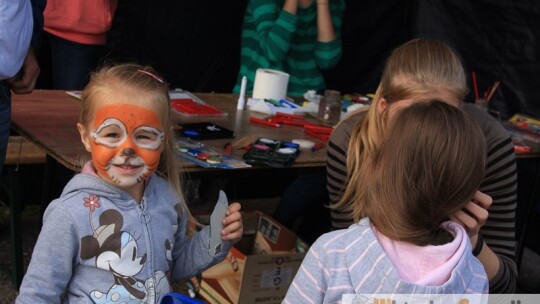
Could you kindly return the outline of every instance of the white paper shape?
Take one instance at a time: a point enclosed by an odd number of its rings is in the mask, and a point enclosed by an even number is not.
[[[228,205],[228,200],[226,195],[224,191],[220,190],[218,200],[212,213],[210,219],[210,234],[209,253],[213,256],[220,252],[221,248],[222,239],[221,232],[223,228],[223,224],[222,223],[227,211]]]

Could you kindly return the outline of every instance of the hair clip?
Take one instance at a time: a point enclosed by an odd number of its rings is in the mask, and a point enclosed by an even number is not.
[[[146,74],[161,83],[164,83],[164,81],[160,78],[152,73],[148,71],[139,69],[140,70],[136,70],[142,73]]]

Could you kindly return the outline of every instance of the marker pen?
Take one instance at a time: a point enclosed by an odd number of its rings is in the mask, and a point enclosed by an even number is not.
[[[250,117],[249,120],[250,122],[275,127],[279,127],[281,126],[277,123],[270,122],[265,120],[253,117]]]
[[[240,94],[238,99],[237,108],[238,110],[242,110],[244,109],[245,101],[246,86],[247,80],[246,76],[243,76],[241,84]]]
[[[325,145],[325,143],[323,142],[319,142],[315,144],[311,149],[311,151],[315,152],[316,151],[324,147]]]
[[[279,100],[280,104],[281,104],[287,107],[292,108],[298,108],[298,105],[288,100],[284,99],[281,99]]]

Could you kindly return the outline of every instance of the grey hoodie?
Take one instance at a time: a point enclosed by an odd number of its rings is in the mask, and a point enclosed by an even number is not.
[[[169,279],[183,279],[191,277],[224,259],[233,243],[223,242],[220,253],[212,257],[209,251],[209,226],[190,238],[186,236],[187,223],[188,219],[178,197],[166,180],[154,175],[148,181],[142,201],[139,205],[129,194],[97,177],[89,174],[77,174],[66,186],[60,198],[53,201],[46,210],[42,229],[36,244],[28,270],[23,280],[17,303],[158,303],[163,295],[171,290]]]

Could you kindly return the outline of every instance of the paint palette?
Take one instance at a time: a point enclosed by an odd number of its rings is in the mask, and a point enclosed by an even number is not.
[[[191,138],[195,140],[218,139],[235,138],[235,133],[234,131],[210,122],[201,122],[199,123],[178,124],[175,130],[178,136]]]
[[[228,154],[221,150],[192,140],[188,138],[184,139],[178,139],[175,149],[178,156],[182,159],[196,164],[205,168],[212,168],[233,169],[251,167],[251,165],[240,159]]]
[[[243,158],[248,164],[275,167],[287,167],[291,165],[300,153],[300,145],[292,142],[274,140],[267,138],[260,138],[250,145],[250,149],[244,154]]]

